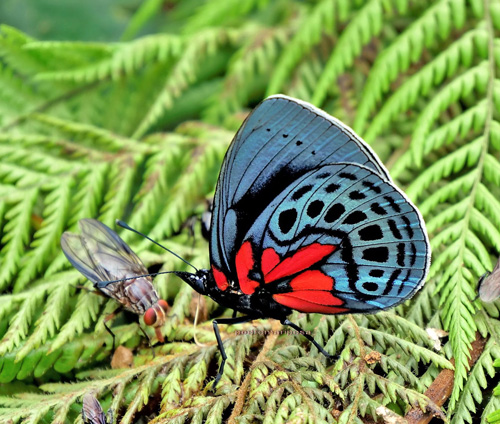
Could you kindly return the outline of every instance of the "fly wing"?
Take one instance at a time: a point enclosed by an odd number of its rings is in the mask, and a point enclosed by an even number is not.
[[[68,232],[64,232],[61,238],[61,247],[65,255],[72,265],[87,278],[95,284],[106,279],[106,276],[102,275],[101,271],[90,254],[90,252],[85,247],[83,238],[79,235],[73,234]]]
[[[95,284],[104,281],[118,280],[148,274],[147,270],[138,257],[122,239],[112,230],[95,219],[83,219],[78,223],[82,231],[81,236],[65,232],[61,239],[61,246],[66,256],[73,266]]]
[[[115,257],[119,256],[122,261],[129,264],[142,274],[146,274],[147,270],[140,259],[132,250],[118,235],[118,234],[99,221],[94,219],[83,219],[79,221],[79,225],[82,231],[82,235],[89,246],[90,245],[99,245],[101,254],[110,254]]]
[[[486,274],[480,279],[479,284],[478,291],[481,301],[486,302],[492,302],[496,300],[500,295],[500,259],[493,270],[490,274]]]
[[[82,418],[85,424],[107,424],[106,418],[104,413],[100,404],[95,397],[90,394],[86,394],[83,398]]]

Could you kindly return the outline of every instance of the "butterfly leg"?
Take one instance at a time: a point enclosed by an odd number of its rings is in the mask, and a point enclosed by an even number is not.
[[[281,322],[282,325],[286,325],[291,327],[295,330],[299,332],[305,337],[312,343],[316,346],[316,347],[326,358],[330,359],[334,359],[335,357],[334,355],[330,355],[329,353],[325,351],[323,347],[316,342],[312,336],[308,334],[298,326],[287,319],[282,319]]]
[[[224,318],[217,320],[213,320],[213,327],[214,331],[217,341],[219,350],[221,354],[222,360],[221,364],[214,383],[211,390],[215,390],[218,383],[223,374],[225,362],[227,358],[221,337],[219,331],[218,324],[226,324],[226,325],[242,323],[250,321],[256,318],[252,316],[241,316],[243,317],[228,318]]]

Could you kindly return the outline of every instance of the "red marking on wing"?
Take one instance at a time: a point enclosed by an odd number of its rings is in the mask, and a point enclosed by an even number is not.
[[[249,272],[253,269],[255,262],[253,255],[251,241],[247,241],[242,244],[236,256],[236,270],[241,291],[245,294],[249,295],[254,293],[256,288],[259,286],[259,282],[249,278]]]
[[[226,277],[225,274],[217,269],[212,265],[212,270],[217,287],[222,291],[225,291],[228,287],[229,285]]]
[[[300,274],[296,277],[291,280],[290,285],[294,292],[302,291],[307,290],[317,291],[322,290],[329,291],[333,289],[333,285],[334,279],[326,275],[318,270],[309,270]]]
[[[312,313],[335,314],[346,312],[349,309],[329,305],[340,305],[344,302],[341,299],[337,298],[327,291],[317,290],[313,291],[309,290],[304,290],[295,292],[279,294],[275,294],[272,296],[275,301],[283,305],[301,312]]]
[[[293,275],[310,267],[332,253],[336,250],[336,246],[332,245],[323,245],[319,243],[313,243],[313,244],[303,247],[291,256],[285,259],[277,265],[269,272],[264,274],[264,279],[266,283],[269,283],[282,278]]]
[[[261,269],[264,275],[268,274],[270,271],[278,265],[280,261],[280,257],[279,256],[273,248],[268,248],[263,251],[261,263]]]

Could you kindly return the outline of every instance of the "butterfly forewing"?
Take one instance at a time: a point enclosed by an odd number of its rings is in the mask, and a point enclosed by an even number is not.
[[[283,96],[273,96],[264,101],[254,109],[236,135],[224,159],[215,195],[211,240],[211,260],[215,266],[228,272],[234,267],[230,260],[234,251],[243,242],[243,237],[266,206],[272,202],[290,183],[319,165],[328,163],[353,162],[366,166],[386,180],[390,180],[389,175],[373,151],[349,128],[312,105]]]

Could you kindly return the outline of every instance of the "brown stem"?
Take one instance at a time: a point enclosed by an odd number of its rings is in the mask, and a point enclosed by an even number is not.
[[[425,393],[428,398],[438,406],[440,407],[447,401],[451,394],[453,389],[454,379],[455,374],[453,370],[446,369],[441,371]],[[430,422],[434,416],[439,416],[441,411],[427,411],[425,412],[418,408],[413,408],[404,416],[409,424],[426,424]],[[472,346],[470,352],[470,357],[468,363],[471,369],[482,353],[484,349],[487,340],[481,337],[481,336],[477,331],[476,335],[476,339],[472,342]],[[454,358],[449,361],[455,366]]]

